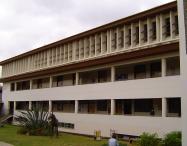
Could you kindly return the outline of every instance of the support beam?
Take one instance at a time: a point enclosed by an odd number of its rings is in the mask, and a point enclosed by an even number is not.
[[[14,101],[14,112],[16,109],[16,101]],[[14,114],[14,113],[13,112],[13,114]]]
[[[29,110],[32,110],[32,101],[29,101]]]
[[[78,111],[78,100],[75,100],[75,112],[77,115]]]
[[[49,113],[53,112],[52,111],[52,102],[53,101],[49,100]]]
[[[111,99],[111,115],[114,115],[115,113],[115,100],[113,99]]]
[[[166,98],[162,98],[162,117],[166,117],[167,115],[166,116],[167,109],[167,105]]]
[[[162,69],[162,77],[165,77],[166,75],[166,59],[164,58],[163,57],[161,61]]]
[[[78,85],[79,83],[79,72],[76,72],[75,83],[75,85]]]
[[[50,76],[50,83],[49,87],[52,88],[52,76]]]
[[[114,82],[115,80],[115,67],[113,65],[111,68],[111,82]]]

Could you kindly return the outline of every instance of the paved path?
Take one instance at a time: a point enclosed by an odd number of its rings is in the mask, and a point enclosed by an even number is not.
[[[0,142],[0,146],[13,146],[13,145],[2,142]]]

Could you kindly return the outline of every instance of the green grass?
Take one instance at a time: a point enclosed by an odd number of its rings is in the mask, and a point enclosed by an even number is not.
[[[10,125],[5,125],[4,127],[0,128],[0,141],[3,141],[14,145],[15,146],[107,146],[107,140],[95,141],[91,138],[83,136],[79,136],[70,134],[63,133],[62,132],[58,138],[53,137],[37,136],[29,136],[16,134],[19,127]],[[124,143],[126,142],[120,141],[120,146],[126,146],[128,145]]]

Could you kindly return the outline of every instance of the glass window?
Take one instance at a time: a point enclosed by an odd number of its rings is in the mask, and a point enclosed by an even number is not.
[[[161,77],[161,61],[157,62],[154,62],[150,64],[151,74],[151,78],[157,77]]]
[[[181,98],[167,98],[167,116],[170,117],[180,117],[181,115]]]
[[[167,58],[166,61],[166,74],[167,76],[180,75],[180,58],[178,57],[170,57],[172,58]]]
[[[134,71],[135,79],[141,79],[146,78],[146,65],[142,64],[138,65],[137,64],[134,68]]]

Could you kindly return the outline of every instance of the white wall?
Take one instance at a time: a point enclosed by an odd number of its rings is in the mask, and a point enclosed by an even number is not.
[[[183,22],[187,21],[187,20],[184,19],[184,6],[185,6],[186,10],[187,8],[187,1],[185,0],[178,0],[177,3],[178,1],[179,23],[179,31],[180,43],[180,47],[181,71],[181,81],[182,79],[181,86],[182,84],[181,88],[183,96],[181,96],[182,98],[182,134],[183,140],[182,145],[185,146],[187,145],[187,113],[186,115],[187,107],[187,97],[186,99],[187,91],[186,89],[187,85],[187,51],[186,53],[187,48],[186,43],[187,45],[187,36],[185,34],[185,23]],[[187,9],[186,11],[185,12],[186,14],[187,12]]]
[[[104,83],[93,84],[85,85],[69,86],[52,88],[29,90],[25,91],[20,91],[10,92],[10,83],[5,84],[4,89],[3,95],[5,103],[6,111],[8,108],[8,101],[18,101],[51,100],[71,100],[112,99],[125,99],[148,98],[176,97],[182,97],[183,95],[181,91],[181,76],[174,76],[172,77],[164,77],[149,79],[145,79],[124,81]],[[136,135],[140,135],[143,131],[154,133],[152,132],[156,132],[162,137],[166,133],[172,131],[181,130],[181,118],[158,117],[134,116],[107,115],[87,114],[74,114],[56,113],[58,119],[62,122],[69,122],[75,124],[75,130],[71,130],[63,129],[64,131],[69,132],[77,132],[83,134],[93,134],[94,130],[101,130],[103,136],[110,136],[110,129],[114,129],[119,133]]]

